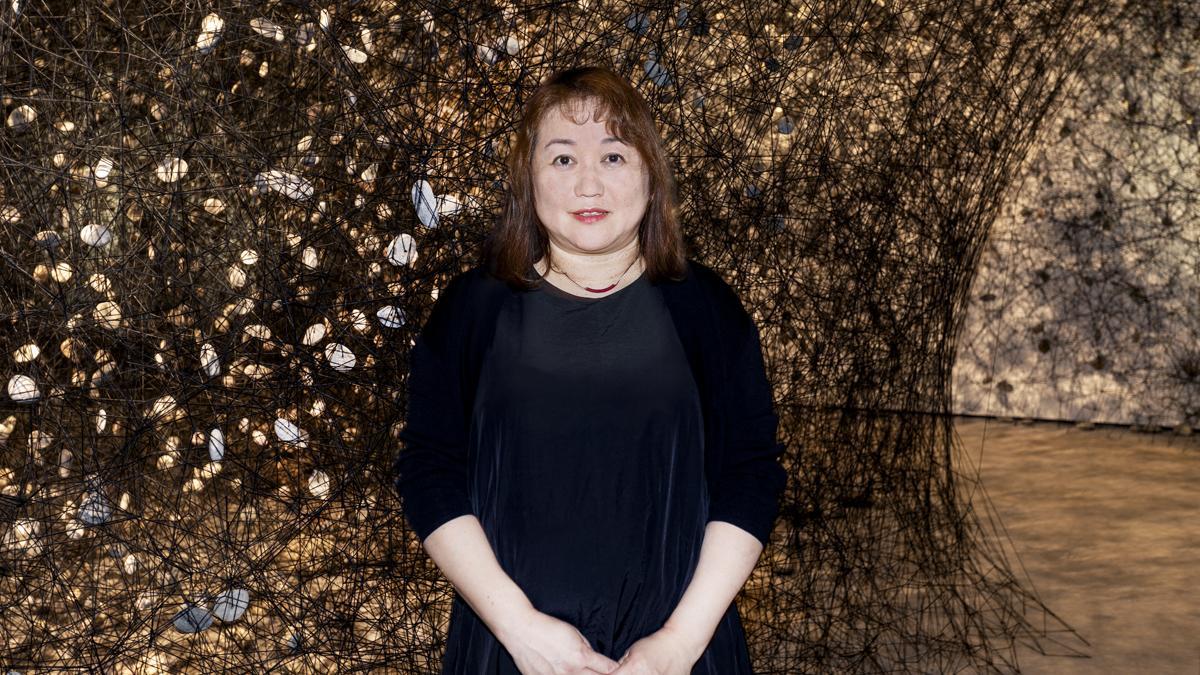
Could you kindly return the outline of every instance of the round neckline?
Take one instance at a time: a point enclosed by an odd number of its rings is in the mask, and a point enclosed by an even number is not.
[[[599,302],[613,298],[622,294],[629,289],[641,283],[647,278],[645,269],[643,269],[635,279],[626,286],[616,291],[604,296],[596,297],[588,297],[575,295],[564,290],[556,286],[534,270],[536,277],[541,283],[538,288],[545,291],[549,294],[566,300],[577,301],[583,304],[590,304]]]

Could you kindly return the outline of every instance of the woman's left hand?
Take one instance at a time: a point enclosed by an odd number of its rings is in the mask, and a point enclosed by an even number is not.
[[[619,667],[608,675],[689,675],[699,655],[694,655],[684,639],[665,625],[663,628],[635,642],[619,660]]]

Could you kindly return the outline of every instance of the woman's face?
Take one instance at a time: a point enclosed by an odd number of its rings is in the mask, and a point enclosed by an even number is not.
[[[636,148],[609,136],[603,121],[593,120],[594,105],[579,103],[574,117],[585,121],[579,125],[558,109],[549,110],[538,125],[536,147],[532,148],[532,172],[536,213],[553,243],[570,253],[585,254],[606,253],[619,250],[637,237],[638,227],[649,201],[649,174]],[[597,211],[599,216],[587,214],[588,210]]]

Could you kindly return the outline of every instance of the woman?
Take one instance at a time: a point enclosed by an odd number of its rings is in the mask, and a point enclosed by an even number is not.
[[[508,159],[510,191],[507,207],[484,250],[484,264],[454,277],[439,297],[410,354],[408,417],[395,469],[406,516],[429,555],[456,589],[443,672],[552,674],[751,673],[745,639],[734,601],[769,537],[785,477],[757,330],[735,294],[713,271],[686,258],[675,214],[674,180],[647,104],[627,82],[604,68],[579,68],[555,74],[529,98]]]

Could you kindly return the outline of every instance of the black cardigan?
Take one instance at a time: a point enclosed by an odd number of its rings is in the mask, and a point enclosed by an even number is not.
[[[787,476],[779,461],[784,447],[775,440],[778,420],[773,408],[772,392],[765,373],[758,330],[732,288],[713,270],[690,259],[685,280],[654,283],[662,292],[700,392],[704,420],[706,477],[710,498],[709,519],[732,523],[767,545]],[[394,462],[394,479],[407,518],[421,542],[446,521],[473,512],[466,488],[468,482],[467,439],[473,399],[483,359],[493,335],[499,308],[512,295],[521,293],[478,266],[454,277],[439,295],[409,355],[407,424],[399,435],[403,445]]]

